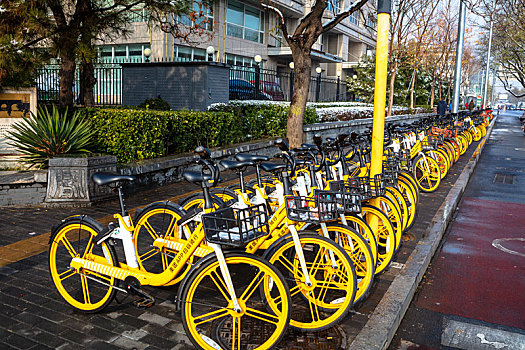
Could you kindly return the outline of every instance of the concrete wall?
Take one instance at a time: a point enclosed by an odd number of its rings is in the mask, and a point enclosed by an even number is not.
[[[171,108],[175,110],[186,109],[205,111],[211,103],[228,103],[229,93],[229,66],[221,63],[213,62],[171,62],[169,63],[137,63],[123,64],[122,79],[122,87],[123,105],[138,105],[146,99],[160,96],[170,104]]]

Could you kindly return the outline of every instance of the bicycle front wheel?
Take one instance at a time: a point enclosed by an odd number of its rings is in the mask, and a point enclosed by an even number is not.
[[[311,284],[307,284],[299,260],[292,236],[284,236],[274,249],[266,253],[264,257],[284,275],[289,286],[293,310],[290,322],[291,327],[302,330],[317,331],[333,326],[345,317],[353,305],[357,289],[355,269],[350,258],[343,248],[333,241],[315,233],[302,231],[299,235],[300,242],[306,262],[306,268]]]
[[[81,217],[75,217],[65,221],[56,229],[49,248],[48,264],[52,280],[60,296],[71,306],[78,311],[86,313],[98,312],[107,306],[114,298],[116,290],[113,286],[118,286],[118,282],[115,278],[92,271],[82,269],[78,271],[70,268],[71,260],[76,257],[113,266],[119,266],[115,250],[105,241],[99,245],[95,243],[100,229],[88,219]]]
[[[220,269],[219,261],[215,258],[206,261],[190,276],[182,295],[182,320],[186,333],[196,348],[201,349],[261,349],[269,349],[275,346],[286,332],[290,317],[290,294],[283,276],[277,269],[259,257],[243,253],[230,253],[224,255],[232,280],[236,296],[239,302],[240,310],[234,310],[233,302]]]

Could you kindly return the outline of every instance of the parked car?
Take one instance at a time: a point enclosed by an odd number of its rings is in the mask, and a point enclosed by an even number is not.
[[[284,94],[282,90],[280,85],[278,83],[269,81],[260,81],[260,90],[265,93],[271,96],[274,101],[283,101],[284,99]],[[255,85],[255,81],[253,80],[249,82]]]
[[[267,93],[259,90],[259,93],[256,97],[256,92],[255,85],[246,80],[240,79],[229,79],[229,100],[245,100],[249,99],[266,100],[272,100],[272,97]]]

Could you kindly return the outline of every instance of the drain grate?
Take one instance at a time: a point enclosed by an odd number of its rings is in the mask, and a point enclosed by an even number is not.
[[[514,180],[515,176],[514,175],[506,174],[502,174],[498,173],[494,175],[493,183],[510,184],[514,184]]]

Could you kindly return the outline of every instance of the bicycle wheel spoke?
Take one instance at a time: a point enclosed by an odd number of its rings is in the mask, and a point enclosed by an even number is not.
[[[316,322],[320,320],[319,310],[316,304],[315,305],[315,300],[316,300],[314,291],[311,291],[311,297],[308,298],[310,313],[311,316],[313,321]]]
[[[147,232],[149,233],[153,240],[155,240],[160,237],[159,236],[155,231],[148,221],[147,219],[146,219],[143,226],[145,227]]]
[[[294,265],[285,257],[282,255],[278,257],[277,261],[279,261],[283,266],[285,268],[293,275],[299,278],[303,277],[302,271],[299,269],[295,269]]]
[[[272,315],[263,311],[258,310],[248,307],[246,309],[246,315],[260,320],[269,323],[276,325],[277,325],[279,321],[279,317],[276,315]]]
[[[77,253],[72,245],[69,241],[66,236],[63,236],[61,240],[64,246],[68,251],[71,256],[73,258],[77,256]]]
[[[264,273],[263,271],[259,271],[259,272],[255,277],[250,283],[249,285],[243,293],[240,298],[243,302],[244,301],[248,300],[264,279]]]
[[[89,286],[88,288],[87,278],[84,276],[80,275],[81,282],[84,299],[84,303],[89,304],[91,304],[89,292]]]
[[[198,326],[202,324],[210,322],[223,317],[228,316],[228,310],[224,309],[218,309],[196,317],[194,318],[194,322],[195,326]]]
[[[210,278],[223,296],[227,302],[229,302],[231,298],[230,298],[228,290],[226,285],[219,273],[218,274],[216,270],[210,273]]]
[[[239,316],[238,318],[234,318],[232,322],[232,348],[233,350],[238,349],[240,350],[241,346],[241,319]]]
[[[321,265],[321,259],[328,253],[324,247],[320,247],[318,252],[314,260],[311,264],[310,273],[310,275],[315,276],[319,269]]]
[[[58,276],[62,282],[63,281],[72,276],[76,274],[76,271],[71,269],[69,269],[65,271],[58,275]]]
[[[139,260],[143,262],[156,255],[159,254],[159,251],[155,249],[152,249],[139,256]]]

